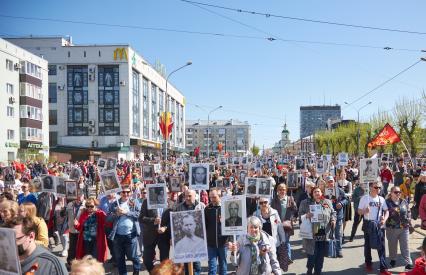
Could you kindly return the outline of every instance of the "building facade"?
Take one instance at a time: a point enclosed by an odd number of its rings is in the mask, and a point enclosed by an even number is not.
[[[290,144],[291,142],[289,137],[290,133],[288,129],[287,128],[287,124],[285,123],[283,127],[283,129],[281,133],[281,138],[277,143],[276,142],[272,150],[275,154],[284,154],[288,151],[286,149]]]
[[[247,121],[243,122],[231,119],[232,120],[213,120],[209,122],[202,120],[190,120],[186,121],[186,149],[188,153],[193,153],[195,148],[200,147],[200,155],[207,155],[207,146],[209,146],[209,152],[211,156],[219,154],[218,144],[222,144],[222,153],[227,153],[234,156],[244,155],[249,152],[251,144],[251,126]]]
[[[48,62],[43,59],[5,40],[0,38],[0,83],[2,98],[0,105],[0,118],[2,122],[2,127],[0,127],[0,162],[12,161],[18,158],[22,160],[31,159],[37,159],[42,160],[48,158],[49,154],[48,95]]]
[[[169,150],[173,152],[183,151],[185,143],[185,115],[184,96],[172,85],[168,82],[166,95],[166,79],[128,45],[74,45],[70,38],[54,37],[42,37],[38,38],[13,38],[9,40],[49,61],[49,115],[51,156],[61,160],[95,159],[100,156],[130,159],[142,158],[147,154],[160,155],[162,140],[159,129],[159,113],[165,111],[166,105],[172,114],[174,127],[170,141]]]
[[[327,121],[330,119],[341,119],[341,106],[337,105],[331,106],[323,105],[321,106],[300,106],[300,139],[314,134],[316,131],[326,129],[327,127]]]

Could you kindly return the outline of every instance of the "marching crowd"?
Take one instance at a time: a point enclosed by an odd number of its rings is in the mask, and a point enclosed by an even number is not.
[[[132,262],[132,273],[137,274],[144,268],[151,274],[189,274],[189,264],[174,264],[171,260],[171,212],[199,209],[204,210],[209,274],[227,274],[228,263],[235,263],[237,274],[282,274],[290,270],[293,262],[290,239],[301,238],[306,258],[307,274],[321,274],[325,257],[345,258],[341,248],[347,242],[352,242],[361,221],[364,240],[365,270],[373,271],[371,250],[377,250],[380,261],[380,274],[391,274],[388,269],[397,266],[398,244],[407,274],[425,274],[426,262],[424,256],[412,261],[408,244],[410,235],[414,230],[411,220],[420,218],[422,231],[426,229],[426,162],[415,167],[405,164],[403,159],[399,158],[394,162],[382,162],[377,180],[366,183],[359,182],[359,163],[350,159],[347,165],[338,167],[337,163],[330,162],[327,168],[320,174],[314,165],[308,164],[298,172],[299,177],[297,186],[288,184],[288,175],[296,170],[293,159],[283,162],[273,157],[259,157],[252,162],[261,161],[261,166],[257,167],[251,163],[235,165],[221,165],[214,159],[200,161],[215,163],[210,173],[208,190],[197,191],[189,189],[187,184],[189,176],[188,163],[180,163],[173,157],[165,164],[161,172],[156,173],[153,181],[145,181],[140,165],[153,164],[155,160],[135,161],[118,160],[115,168],[122,185],[119,193],[104,195],[99,187],[99,170],[96,163],[85,161],[69,163],[12,162],[9,166],[14,170],[14,183],[7,185],[2,172],[0,176],[0,226],[14,229],[22,274],[99,274],[105,274],[103,264],[108,262],[116,267],[119,274],[127,274],[126,259]],[[246,197],[247,232],[236,239],[231,236],[222,235],[222,223],[237,224],[240,218],[237,204],[229,206],[229,219],[221,216],[221,201],[224,196],[245,195],[245,181],[241,177],[242,170],[247,178],[271,178],[274,183],[270,197]],[[79,189],[76,198],[70,199],[48,192],[42,192],[34,181],[43,174],[67,178],[73,168],[78,168],[81,173],[76,181]],[[167,192],[167,208],[149,210],[145,185],[156,182],[169,182],[169,177],[182,176],[180,192]],[[195,226],[195,219],[187,218],[183,223],[184,240],[183,245],[196,248],[203,239],[199,240],[193,233]],[[66,264],[50,252],[55,245],[61,248],[60,256],[66,257]],[[193,274],[201,274],[201,262],[192,262]],[[230,186],[216,185],[225,179],[229,180]],[[344,230],[349,220],[354,221],[350,230]],[[295,237],[295,227],[300,228],[300,235]],[[422,248],[426,253],[426,240]],[[343,235],[350,231],[350,236]]]

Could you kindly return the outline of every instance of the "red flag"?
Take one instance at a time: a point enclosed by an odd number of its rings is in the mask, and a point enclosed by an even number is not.
[[[396,143],[402,141],[397,133],[389,123],[387,123],[384,127],[368,144],[369,148],[370,147],[382,146]]]
[[[223,144],[221,143],[220,142],[217,146],[217,148],[220,154],[222,152],[223,148]]]
[[[160,114],[159,125],[162,135],[165,140],[167,140],[171,133],[173,128],[173,124],[171,114],[170,112],[164,112]]]
[[[200,147],[199,146],[195,148],[194,151],[194,156],[198,156],[200,152]]]

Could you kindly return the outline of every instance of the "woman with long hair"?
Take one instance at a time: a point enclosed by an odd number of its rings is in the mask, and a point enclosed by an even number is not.
[[[37,210],[35,205],[33,203],[29,202],[25,202],[20,205],[19,210],[19,215],[22,217],[28,217],[32,218],[34,222],[37,226],[37,230],[35,240],[36,244],[42,245],[47,248],[49,244],[48,229],[44,219],[37,217],[36,214]]]

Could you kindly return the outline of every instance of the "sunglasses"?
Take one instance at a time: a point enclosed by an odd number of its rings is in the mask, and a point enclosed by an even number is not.
[[[401,191],[395,191],[392,193],[397,194],[401,194]]]
[[[94,208],[96,206],[92,205],[86,205],[86,208]]]
[[[278,189],[278,191],[286,191],[286,189]]]
[[[125,193],[128,194],[132,192],[130,191],[123,191],[120,193]]]
[[[380,189],[382,188],[378,186],[376,186],[372,188],[376,189]]]
[[[267,201],[263,201],[258,203],[261,205],[263,205],[269,203]]]

